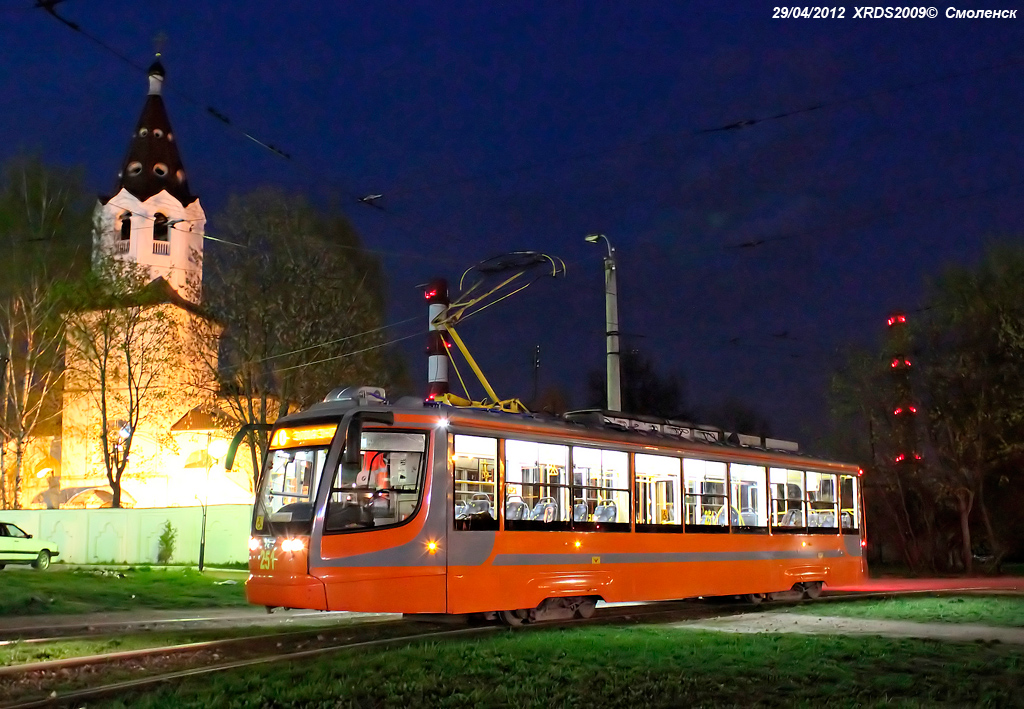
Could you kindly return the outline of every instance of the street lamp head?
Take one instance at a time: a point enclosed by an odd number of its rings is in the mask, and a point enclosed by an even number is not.
[[[212,459],[221,460],[227,452],[228,442],[221,439],[212,440],[208,447],[208,452]]]
[[[601,238],[607,238],[602,234],[589,234],[585,236],[585,241],[589,243],[598,243]]]

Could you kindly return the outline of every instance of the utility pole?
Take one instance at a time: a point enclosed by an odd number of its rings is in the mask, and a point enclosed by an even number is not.
[[[531,407],[535,409],[537,405],[540,361],[540,352],[541,348],[539,344],[534,347],[535,349],[533,363],[533,396],[531,402]]]
[[[607,246],[607,253],[604,259],[606,314],[607,389],[607,410],[621,411],[620,359],[619,330],[617,300],[616,264],[614,254],[614,249],[605,234],[591,234],[584,237],[587,243],[598,243],[602,238]]]

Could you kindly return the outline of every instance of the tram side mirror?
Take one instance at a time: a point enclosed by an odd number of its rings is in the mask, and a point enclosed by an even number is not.
[[[227,449],[224,461],[225,470],[232,470],[236,454],[239,446],[249,433],[260,431],[270,431],[274,427],[270,424],[251,423],[242,426],[232,439]]]
[[[369,422],[393,425],[394,421],[394,413],[386,412],[358,412],[351,417],[346,433],[345,446],[342,456],[342,472],[344,480],[354,480],[362,468],[361,433],[363,424]]]

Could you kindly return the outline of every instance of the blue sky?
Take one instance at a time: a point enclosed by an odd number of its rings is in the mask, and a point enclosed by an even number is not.
[[[567,278],[543,283],[466,324],[463,335],[503,396],[530,396],[532,348],[542,345],[541,387],[560,385],[582,406],[586,371],[604,367],[601,250],[582,241],[587,232],[607,233],[620,254],[621,329],[664,370],[687,377],[691,405],[711,407],[733,396],[766,414],[778,435],[810,440],[821,433],[828,376],[846,349],[878,339],[890,310],[923,306],[923,280],[950,263],[971,263],[990,240],[1020,237],[1022,20],[946,20],[889,20],[829,20],[777,20],[768,4],[673,2],[325,3],[310,7],[261,2],[163,4],[66,0],[57,11],[143,67],[152,60],[154,35],[166,33],[167,104],[193,189],[200,195],[216,236],[216,217],[229,195],[271,183],[344,208],[369,247],[381,252],[388,275],[391,321],[427,314],[414,286],[438,275],[454,280],[475,261],[510,250],[539,249],[566,259]],[[0,160],[20,152],[39,152],[49,161],[84,166],[91,190],[109,193],[145,94],[145,75],[22,0],[0,0],[0,96]],[[210,117],[207,105],[230,117],[234,125],[292,155],[287,161]],[[419,339],[405,343],[411,371],[426,374]],[[742,121],[820,107],[729,131],[700,131]],[[379,193],[386,212],[355,203],[357,196]],[[391,333],[397,337],[418,331],[414,322]]]

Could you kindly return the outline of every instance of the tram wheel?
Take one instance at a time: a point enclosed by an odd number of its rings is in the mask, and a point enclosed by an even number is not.
[[[805,598],[812,600],[816,599],[821,595],[823,583],[819,581],[820,582],[809,582],[804,584],[803,593]]]
[[[518,627],[529,621],[529,611],[525,610],[509,610],[507,611],[500,611],[499,616],[503,623],[511,627]]]
[[[747,594],[742,597],[744,601],[750,604],[754,605],[758,605],[762,603],[766,598],[766,594],[760,593],[755,593],[753,594]]]
[[[596,600],[592,598],[584,598],[576,608],[575,615],[577,618],[586,619],[593,617],[596,611]]]

